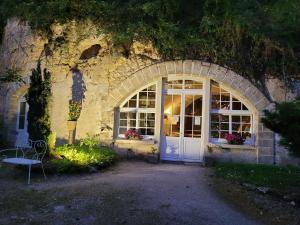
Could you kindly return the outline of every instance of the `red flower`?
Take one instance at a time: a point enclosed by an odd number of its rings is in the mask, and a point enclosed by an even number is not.
[[[241,145],[244,143],[244,139],[242,137],[239,133],[231,133],[233,134],[227,133],[225,136],[226,141],[227,139],[228,144],[232,144]]]
[[[126,131],[125,134],[125,138],[128,139],[141,139],[143,138],[142,135],[141,135],[134,129],[130,129]]]

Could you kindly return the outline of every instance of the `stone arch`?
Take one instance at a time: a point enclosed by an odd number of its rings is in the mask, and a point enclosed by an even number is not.
[[[14,84],[13,86],[10,90],[9,100],[8,109],[5,118],[5,122],[4,124],[6,128],[7,132],[6,139],[10,141],[11,143],[9,144],[14,144],[14,142],[16,138],[17,115],[18,111],[18,102],[20,98],[26,94],[29,87],[29,83],[27,83],[22,85]]]
[[[118,105],[123,99],[123,98],[147,83],[151,82],[159,77],[166,77],[169,75],[197,75],[202,77],[206,77],[210,78],[227,86],[234,91],[243,94],[244,98],[246,99],[260,112],[269,107],[271,103],[269,101],[251,82],[241,76],[230,70],[215,64],[200,61],[192,60],[179,60],[177,61],[170,61],[151,65],[140,70],[130,75],[129,78],[122,82],[117,89],[115,89],[109,94],[108,101],[114,107]]]
[[[255,129],[256,133],[257,161],[263,163],[271,163],[273,160],[273,133],[264,127],[260,121],[261,117],[263,117],[263,110],[272,107],[272,103],[265,97],[263,93],[248,80],[231,70],[215,64],[196,60],[177,60],[175,61],[170,61],[154,64],[146,67],[130,75],[126,75],[127,79],[119,84],[118,88],[112,90],[109,94],[107,100],[107,104],[112,108],[117,108],[124,100],[127,97],[132,93],[141,87],[161,77],[166,77],[169,75],[194,75],[212,79],[224,85],[242,98],[242,100],[246,101],[253,106],[253,110],[256,118]]]

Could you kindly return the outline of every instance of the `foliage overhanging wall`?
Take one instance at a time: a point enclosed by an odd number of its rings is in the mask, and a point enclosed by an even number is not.
[[[146,42],[150,40],[159,51],[163,59],[197,59],[212,62],[232,69],[248,78],[262,90],[264,90],[266,76],[273,76],[286,81],[298,75],[300,66],[300,0],[275,0],[271,1],[251,0],[246,1],[226,0],[143,0],[139,1],[133,0],[53,0],[49,1],[29,0],[25,1],[15,0],[3,0],[0,6],[1,24],[5,24],[6,19],[15,16],[29,22],[32,27],[38,31],[42,31],[50,37],[50,27],[54,22],[63,23],[73,20],[90,20],[99,25],[101,32],[105,32],[111,36],[114,43],[126,48],[135,40]]]

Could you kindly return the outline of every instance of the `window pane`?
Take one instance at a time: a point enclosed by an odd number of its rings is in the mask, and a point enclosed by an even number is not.
[[[147,99],[147,92],[139,92],[139,99]]]
[[[228,101],[229,103],[230,99],[230,94],[228,93],[222,93],[221,96],[221,101]]]
[[[155,92],[148,92],[148,99],[150,99],[155,100]]]
[[[146,121],[142,120],[139,120],[139,127],[146,127]]]
[[[148,87],[148,91],[155,91],[156,89],[156,85],[151,85],[153,86]]]
[[[240,116],[232,116],[232,122],[236,122],[240,123]]]
[[[120,118],[123,119],[127,119],[127,113],[123,112],[120,113]]]
[[[226,135],[227,133],[228,135],[228,131],[221,131],[220,134],[220,138],[223,138],[224,139]]]
[[[214,122],[219,122],[219,115],[217,114],[211,114],[211,121]]]
[[[25,125],[25,116],[23,115],[21,116],[20,114],[19,119],[19,129],[24,129]]]
[[[129,100],[128,105],[128,107],[133,108],[137,107],[136,106],[136,100]]]
[[[147,135],[154,135],[154,129],[147,129]]]
[[[232,130],[235,131],[236,131],[236,132],[241,130],[241,126],[240,123],[233,123],[232,126]]]
[[[233,110],[241,110],[241,102],[233,102],[232,104]]]
[[[173,107],[173,115],[180,115],[181,103],[181,96],[179,95],[173,95],[173,105],[172,103]]]
[[[202,83],[197,81],[191,80],[185,80],[185,84],[184,88],[187,89],[202,89]]]
[[[155,108],[155,99],[154,101],[152,100],[148,100],[148,108]]]
[[[248,110],[248,109],[244,104],[242,106],[242,110]]]
[[[229,122],[229,116],[227,115],[220,115],[220,121],[223,122]]]
[[[221,123],[221,130],[229,130],[229,123]]]
[[[130,123],[130,127],[136,127],[136,120],[130,120],[129,125]]]
[[[127,128],[124,128],[120,127],[119,130],[119,134],[125,134],[127,130]]]
[[[155,113],[147,113],[147,119],[150,120],[155,120]]]
[[[219,130],[220,128],[219,123],[211,123],[211,130]]]
[[[221,102],[221,109],[224,110],[230,110],[230,102]]]
[[[242,122],[245,123],[250,123],[251,121],[251,116],[242,116]]]
[[[147,100],[141,100],[140,98],[139,103],[139,107],[142,108],[147,108]]]
[[[136,113],[129,112],[128,114],[128,118],[132,119],[136,119]]]
[[[20,114],[19,112],[20,116],[24,116],[26,111],[26,102],[20,102]]]
[[[214,138],[219,138],[219,132],[217,131],[212,131],[211,133],[211,137]]]
[[[127,120],[120,120],[120,126],[126,127],[127,125]]]

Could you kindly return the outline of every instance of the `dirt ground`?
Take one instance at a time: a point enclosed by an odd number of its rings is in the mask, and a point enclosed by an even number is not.
[[[120,162],[106,171],[92,174],[60,176],[50,176],[47,181],[43,181],[41,174],[35,172],[32,185],[26,185],[26,173],[13,171],[5,167],[0,167],[0,224],[29,224],[82,225],[86,224],[109,225],[118,224],[141,225],[216,225],[252,225],[260,223],[242,213],[236,208],[222,199],[213,191],[211,173],[211,169],[193,165],[184,165],[162,164],[155,165],[142,162],[129,161]]]

